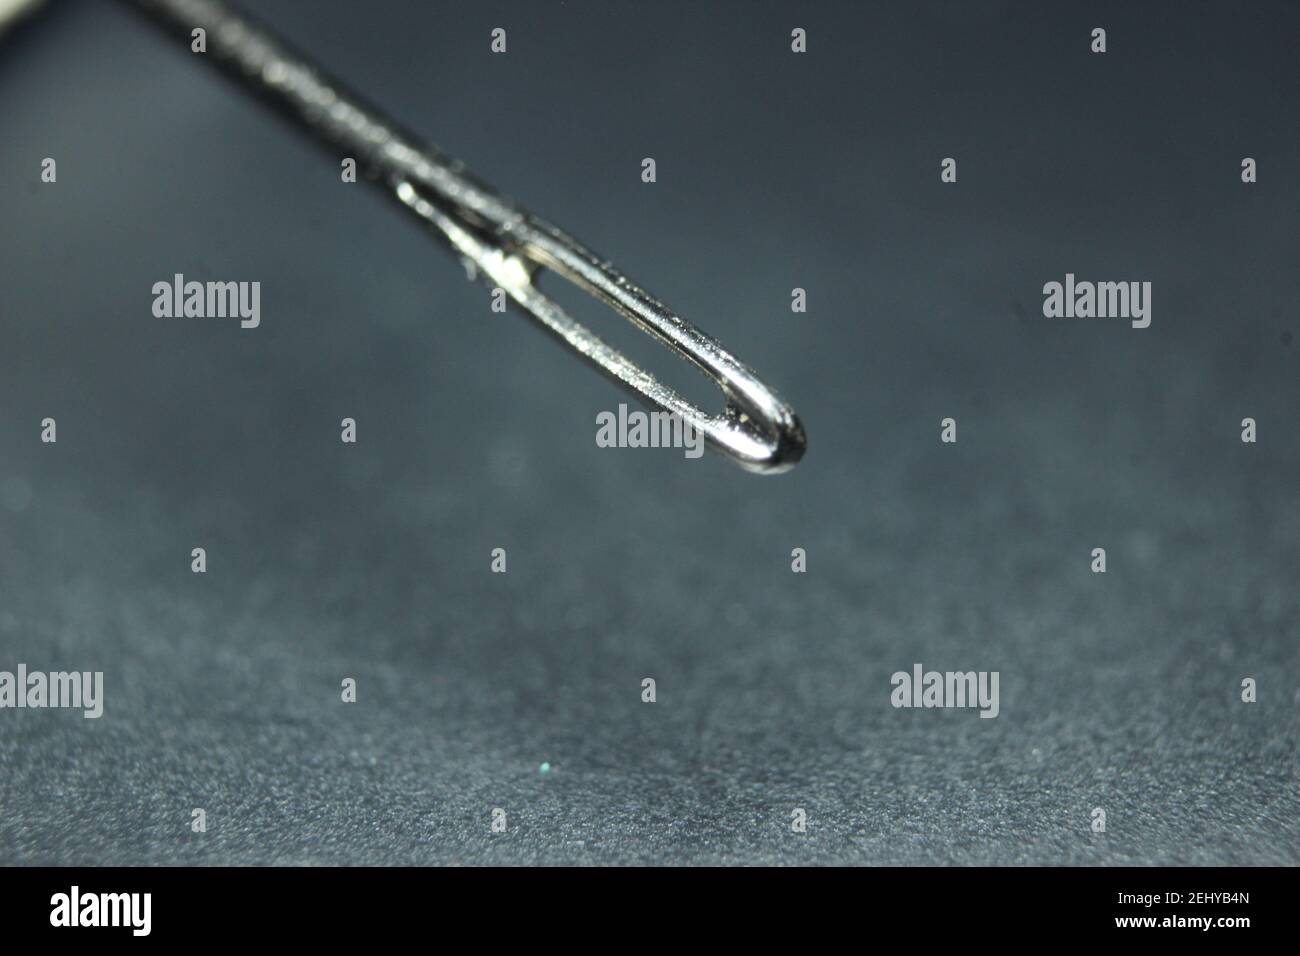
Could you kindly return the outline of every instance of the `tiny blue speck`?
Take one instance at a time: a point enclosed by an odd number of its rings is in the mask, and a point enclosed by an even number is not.
[[[551,769],[551,765],[547,762],[542,762],[539,767],[539,773],[544,774],[542,775],[549,773]]]

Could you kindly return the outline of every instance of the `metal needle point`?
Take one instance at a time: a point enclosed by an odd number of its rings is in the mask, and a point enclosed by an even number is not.
[[[301,126],[357,161],[358,170],[437,232],[465,262],[471,273],[504,290],[515,303],[582,357],[653,407],[678,415],[714,448],[750,472],[775,473],[790,469],[805,454],[804,428],[790,406],[714,339],[696,328],[562,231],[510,202],[468,174],[462,165],[423,143],[249,18],[220,0],[129,0],[188,46],[195,28],[206,31],[207,60],[237,78]],[[709,414],[607,344],[540,291],[534,281],[540,269],[550,270],[588,293],[693,364],[722,390],[725,405],[720,413]]]

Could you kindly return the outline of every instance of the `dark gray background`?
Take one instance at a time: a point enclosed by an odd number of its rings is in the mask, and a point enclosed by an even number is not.
[[[801,467],[779,478],[750,477],[715,457],[595,447],[595,415],[625,398],[514,312],[498,316],[455,261],[369,187],[340,184],[337,162],[116,3],[66,2],[0,44],[0,668],[104,670],[107,710],[98,722],[66,711],[0,711],[0,863],[1296,863],[1300,856],[1296,768],[1300,449],[1297,323],[1300,174],[1295,44],[1296,4],[937,4],[319,3],[259,2],[269,23],[486,179],[607,256],[762,372],[801,412],[811,443]],[[889,675],[918,661],[938,670],[1000,670],[1002,715],[891,708]],[[1153,324],[1042,318],[1041,285],[1065,275],[1153,282]],[[172,276],[262,282],[262,325],[152,318],[150,286]],[[675,362],[591,307],[577,310],[674,374]],[[488,53],[492,27],[509,29],[509,54]],[[1108,28],[1109,53],[1089,54],[1089,30]],[[341,417],[359,420],[359,444],[339,443]],[[808,55],[788,52],[794,25],[809,30]],[[958,158],[959,184],[939,183],[943,156]],[[1109,573],[1089,573],[1089,551],[1108,548]],[[1242,417],[1259,420],[1259,444],[1239,442]],[[339,703],[342,677],[359,680],[359,703]],[[495,546],[508,548],[509,574],[488,573]],[[959,420],[959,443],[939,443],[943,416]],[[1239,702],[1241,677],[1258,679],[1259,703]],[[1260,182],[1240,183],[1241,157],[1258,159]],[[508,809],[509,832],[489,834],[491,808]],[[189,572],[193,546],[208,548],[208,574]],[[58,419],[58,445],[38,441],[44,416]],[[792,807],[808,809],[808,834],[789,832]],[[57,185],[38,182],[44,156],[58,159]],[[793,286],[808,289],[808,314],[790,314]],[[189,832],[191,807],[207,809],[208,833]],[[659,182],[640,183],[642,157],[656,157]],[[642,677],[657,678],[658,703],[640,703]],[[789,571],[794,546],[808,549],[808,574]],[[1107,809],[1108,833],[1088,831],[1095,806]]]

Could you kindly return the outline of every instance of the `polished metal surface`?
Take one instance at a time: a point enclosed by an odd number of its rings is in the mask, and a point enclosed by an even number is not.
[[[44,0],[0,0],[0,37],[28,16],[35,12],[43,4]]]
[[[502,289],[518,305],[581,356],[650,405],[677,415],[703,434],[708,444],[751,472],[775,473],[787,470],[802,458],[807,444],[803,428],[791,407],[722,346],[556,227],[516,206],[465,172],[462,164],[425,145],[243,14],[216,0],[129,0],[189,47],[194,28],[206,30],[206,59],[233,74],[298,123],[357,160],[358,170],[436,231],[464,261],[471,275]],[[585,291],[694,364],[723,391],[724,411],[711,415],[612,348],[540,291],[534,281],[540,269],[548,269]]]

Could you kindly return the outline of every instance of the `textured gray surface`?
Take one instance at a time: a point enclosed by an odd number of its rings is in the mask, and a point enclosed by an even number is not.
[[[0,667],[104,670],[106,715],[0,710],[0,863],[1296,863],[1300,858],[1297,781],[1300,518],[1298,183],[1293,6],[1207,7],[1186,14],[983,5],[697,11],[586,4],[451,5],[443,16],[388,1],[365,27],[354,10],[268,1],[267,19],[483,176],[607,255],[769,377],[803,414],[811,451],[793,474],[755,479],[714,458],[594,447],[595,414],[623,397],[514,314],[494,315],[457,265],[364,188],[340,185],[335,164],[112,4],[68,3],[0,48]],[[1065,274],[1154,282],[1153,327],[1042,319],[1040,288]],[[263,326],[151,318],[149,286],[174,274],[263,282]],[[912,665],[1001,671],[1001,715],[891,709],[889,675]],[[1111,54],[1085,53],[1093,21],[1109,26]],[[809,28],[810,54],[786,53],[791,24]],[[938,184],[938,159],[959,157],[959,185]],[[510,54],[490,57],[487,33],[508,27]],[[1238,182],[1240,156],[1259,158],[1261,182]],[[959,419],[958,445],[938,443],[939,418]],[[789,289],[809,289],[809,314],[790,315]],[[58,184],[37,182],[43,156],[59,159]],[[338,443],[343,416],[359,420],[359,444]],[[1242,676],[1259,680],[1258,704],[1237,701]],[[58,418],[58,445],[39,443],[38,422]],[[1237,440],[1245,415],[1260,421],[1258,445]],[[509,549],[508,575],[487,572],[495,546]],[[359,703],[338,702],[342,677],[358,678]],[[1109,573],[1088,573],[1094,546],[1109,549]],[[189,573],[193,546],[209,549],[208,574]],[[809,573],[789,573],[793,546],[809,550]],[[190,808],[207,809],[209,833],[189,833]],[[509,832],[489,834],[491,808],[509,811]],[[808,809],[808,834],[788,831],[793,806]],[[645,155],[658,159],[659,183],[638,181]],[[1093,806],[1109,814],[1104,837],[1087,829]],[[640,703],[642,677],[657,678],[658,703]]]

